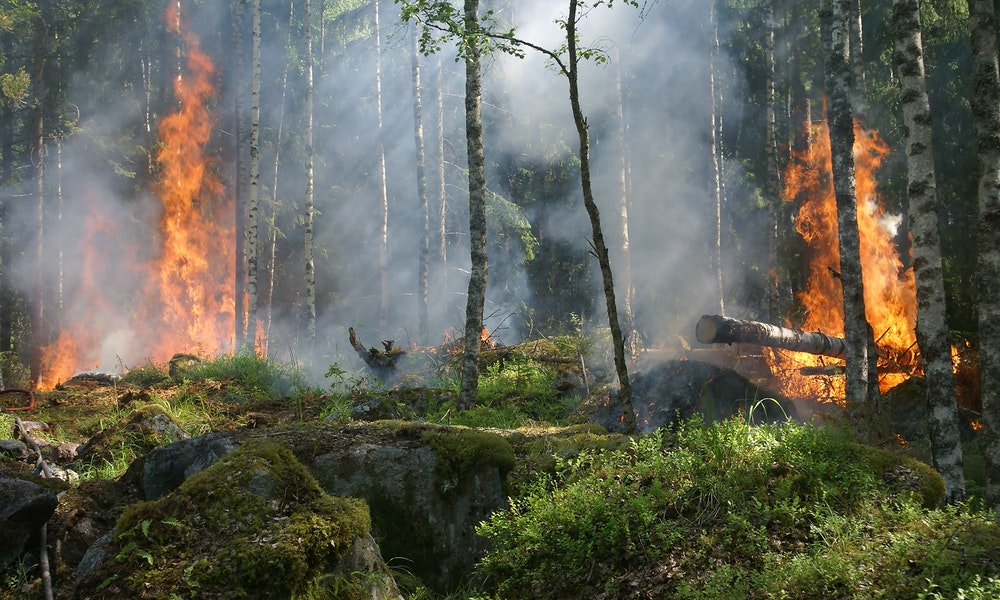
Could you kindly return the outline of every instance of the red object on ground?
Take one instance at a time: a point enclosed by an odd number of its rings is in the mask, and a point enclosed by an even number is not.
[[[30,410],[34,408],[35,404],[34,394],[31,390],[19,388],[7,388],[5,389],[0,389],[0,395],[15,393],[23,394],[27,396],[29,401],[26,406],[10,407],[5,408],[5,410],[15,411],[16,410]]]

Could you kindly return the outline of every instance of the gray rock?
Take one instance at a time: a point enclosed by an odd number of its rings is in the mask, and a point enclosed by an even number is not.
[[[54,512],[58,502],[56,495],[50,491],[34,483],[0,475],[0,540],[4,540],[0,547],[0,571],[16,559],[34,542],[41,527],[47,522]]]
[[[177,442],[156,448],[145,456],[142,468],[140,487],[145,497],[150,500],[158,499],[180,486],[189,476],[204,470],[214,464],[218,459],[239,447],[228,435],[220,433],[211,433],[191,439]]]
[[[31,457],[32,453],[28,448],[26,444],[18,440],[0,440],[0,455],[8,457],[17,460],[25,460]]]

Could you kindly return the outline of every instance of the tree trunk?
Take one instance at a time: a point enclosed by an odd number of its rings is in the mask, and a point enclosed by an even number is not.
[[[465,343],[459,399],[459,409],[470,410],[475,404],[478,390],[478,363],[488,271],[487,254],[487,236],[485,210],[485,195],[486,191],[481,110],[481,47],[477,36],[473,35],[466,41],[467,49],[465,54],[466,76],[465,105],[468,164],[471,272],[468,288],[464,339]],[[464,0],[464,23],[467,32],[477,32],[479,28],[478,16],[479,0]]]
[[[380,329],[385,329],[388,307],[388,227],[389,209],[388,205],[386,164],[385,160],[382,103],[382,76],[381,72],[382,58],[382,50],[380,28],[380,9],[379,0],[374,0],[374,36],[376,56],[375,91],[375,97],[377,121],[376,138],[376,167],[378,175],[378,189],[380,212],[379,235],[379,274],[380,288],[378,321]]]
[[[233,29],[233,58],[234,66],[233,81],[234,137],[235,155],[234,159],[235,257],[235,288],[234,292],[235,330],[234,348],[241,349],[245,346],[247,324],[246,315],[246,276],[247,270],[246,237],[249,178],[245,158],[243,153],[249,142],[249,131],[244,118],[245,112],[245,91],[247,65],[246,48],[244,41],[246,25],[246,0],[235,0],[232,25]]]
[[[623,89],[620,53],[616,47],[613,51],[614,75],[617,104],[615,108],[615,131],[617,148],[615,157],[616,191],[620,194],[618,203],[621,233],[621,248],[622,254],[621,265],[624,281],[623,309],[624,313],[624,327],[628,353],[633,357],[638,355],[640,348],[639,334],[635,326],[635,316],[633,310],[634,289],[632,273],[629,222],[628,148],[626,142],[626,128],[624,111],[625,95]]]
[[[716,9],[716,1],[712,0],[709,9],[710,26],[712,30],[712,43],[708,73],[709,78],[710,112],[710,125],[709,140],[711,160],[711,193],[713,205],[712,223],[713,227],[711,246],[709,251],[710,263],[714,278],[714,291],[717,296],[717,308],[720,314],[725,314],[725,308],[722,261],[722,202],[721,179],[717,124],[718,116],[718,105],[716,97],[716,67],[719,45]]]
[[[877,389],[873,392],[873,384],[877,384],[877,373],[871,368],[875,357],[869,353],[874,344],[872,332],[865,313],[864,288],[862,279],[853,150],[854,139],[851,97],[851,75],[848,52],[850,0],[825,0],[821,18],[826,24],[828,45],[825,80],[826,94],[829,100],[827,119],[829,123],[833,176],[838,218],[838,230],[840,250],[840,278],[843,292],[845,340],[847,344],[846,361],[845,412],[862,439],[868,440],[875,433],[871,426],[879,411]]]
[[[569,81],[569,91],[571,107],[580,143],[579,155],[584,202],[591,223],[593,236],[593,248],[599,262],[602,275],[608,319],[612,337],[616,370],[620,386],[619,399],[622,405],[625,431],[630,433],[635,431],[635,412],[632,405],[631,389],[625,356],[623,335],[618,315],[613,279],[608,250],[604,240],[599,211],[592,190],[590,168],[590,157],[588,125],[580,104],[578,81],[578,70],[579,58],[576,45],[577,6],[578,0],[569,0],[569,15],[566,22],[566,31],[568,62],[567,76]]]
[[[917,305],[917,338],[925,374],[928,423],[934,467],[943,475],[946,486],[946,501],[952,503],[966,499],[956,391],[946,317],[944,285],[938,219],[938,207],[933,156],[932,119],[925,78],[919,5],[919,0],[893,0],[893,22],[896,40],[894,59],[903,88],[903,107],[906,141],[909,211]]]
[[[863,36],[861,0],[851,0],[850,9],[849,33],[850,39],[849,51],[854,94],[852,101],[858,114],[864,114],[865,100],[866,71],[863,55]]]
[[[269,237],[267,289],[265,304],[265,312],[264,335],[265,345],[261,353],[266,356],[267,352],[267,341],[269,337],[272,319],[273,309],[272,303],[275,284],[276,264],[276,251],[278,232],[276,225],[276,217],[278,206],[278,197],[280,163],[289,66],[287,54],[282,73],[282,90],[276,134],[274,157],[274,171],[272,183],[271,205],[269,213],[268,226]],[[286,53],[291,49],[292,35],[295,14],[294,2],[289,2],[288,30],[286,40]]]
[[[986,502],[1000,516],[1000,73],[998,69],[995,8],[992,0],[968,0],[972,49],[974,94],[972,104],[977,142],[979,186],[978,190],[979,206],[977,271],[979,282],[979,311],[980,375],[982,394],[982,435],[987,477]]]
[[[48,342],[45,321],[47,314],[45,308],[46,298],[44,277],[45,267],[45,246],[44,242],[45,224],[45,141],[44,135],[46,94],[45,87],[45,70],[46,24],[44,18],[44,2],[38,2],[39,14],[34,20],[32,80],[33,100],[31,129],[32,143],[31,155],[34,171],[36,222],[35,259],[36,263],[35,298],[33,326],[33,341],[32,358],[29,365],[33,382],[38,380],[42,366],[40,362],[41,348]]]
[[[430,238],[430,218],[427,188],[426,167],[421,96],[422,91],[419,52],[416,32],[414,28],[410,33],[411,45],[411,68],[414,97],[414,133],[416,156],[417,193],[420,210],[421,230],[418,251],[418,280],[417,284],[418,308],[418,328],[420,343],[427,344],[429,339],[428,294],[429,250]]]
[[[785,278],[780,275],[779,263],[780,233],[784,203],[780,196],[780,178],[778,162],[776,91],[775,30],[773,5],[775,0],[768,0],[765,15],[765,50],[766,86],[765,97],[766,108],[765,141],[766,172],[764,186],[769,212],[767,269],[766,273],[768,294],[767,303],[767,313],[772,320],[780,319],[784,309],[780,297],[780,283]]]
[[[260,183],[259,129],[261,74],[261,11],[260,0],[252,0],[252,59],[249,158],[249,192],[247,212],[247,326],[246,346],[251,352],[256,352],[258,289],[258,269],[259,259],[258,236]]]
[[[436,113],[437,122],[435,128],[437,132],[437,164],[438,220],[437,224],[438,248],[438,255],[442,268],[442,278],[441,289],[447,291],[447,260],[448,256],[447,247],[447,193],[445,171],[444,93],[444,65],[439,54],[436,58],[437,76],[435,88],[437,115]]]
[[[819,332],[806,332],[755,321],[740,320],[717,315],[703,315],[696,324],[696,339],[702,343],[746,343],[844,359],[846,352],[846,345],[844,339],[826,335]]]
[[[305,125],[306,130],[305,199],[304,245],[306,301],[306,334],[308,344],[314,344],[316,335],[316,291],[313,232],[314,218],[314,159],[313,134],[313,69],[311,0],[304,0],[303,15],[305,30],[305,59],[306,87],[305,110],[306,114]]]

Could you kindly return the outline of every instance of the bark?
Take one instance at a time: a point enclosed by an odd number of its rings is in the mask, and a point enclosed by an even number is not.
[[[44,235],[45,231],[45,105],[46,101],[45,78],[45,39],[47,27],[43,17],[44,11],[44,2],[38,2],[39,15],[34,19],[32,81],[33,99],[31,131],[32,143],[31,155],[34,171],[36,222],[35,258],[36,264],[35,297],[33,331],[33,357],[29,366],[33,380],[37,380],[40,375],[40,350],[47,342],[45,322],[47,315],[45,308],[46,298],[44,279],[45,255]]]
[[[423,113],[421,100],[422,94],[420,61],[416,31],[412,29],[410,34],[411,42],[411,70],[414,95],[414,132],[416,159],[417,192],[421,222],[421,232],[418,249],[418,330],[420,343],[426,343],[429,339],[428,294],[429,250],[430,238],[430,219],[426,172],[426,159],[424,141]]]
[[[926,88],[920,19],[919,0],[893,0],[893,23],[896,34],[895,61],[903,88],[902,101],[906,139],[909,211],[917,305],[916,333],[925,375],[929,435],[934,466],[943,476],[946,486],[946,501],[952,503],[965,500],[965,486],[956,391],[946,317],[945,297],[938,217],[938,206],[933,155],[932,116]]]
[[[447,192],[445,174],[445,160],[444,143],[445,139],[444,124],[444,68],[440,55],[436,57],[437,76],[435,89],[437,114],[437,120],[435,128],[437,132],[437,165],[438,219],[437,225],[438,239],[438,256],[443,269],[442,289],[447,290],[447,204]]]
[[[829,123],[833,176],[838,218],[838,231],[840,250],[840,277],[843,293],[846,357],[845,413],[862,439],[870,439],[875,432],[871,428],[879,411],[879,401],[877,387],[877,374],[874,369],[873,335],[865,313],[864,288],[862,279],[853,150],[854,139],[851,97],[851,73],[848,54],[850,0],[826,0],[821,18],[826,24],[827,38],[825,89],[829,102],[827,118]]]
[[[618,314],[613,279],[608,250],[604,240],[599,211],[594,197],[591,183],[589,137],[587,122],[583,114],[579,98],[578,75],[579,58],[576,45],[576,33],[578,0],[569,0],[569,13],[566,23],[567,55],[568,65],[566,72],[569,82],[569,95],[575,125],[578,133],[580,145],[579,156],[584,202],[591,223],[593,238],[593,248],[599,262],[602,275],[606,306],[614,350],[614,360],[620,388],[619,397],[623,410],[625,432],[635,432],[635,412],[633,408],[631,389],[625,357],[623,336]]]
[[[980,375],[982,395],[982,438],[987,475],[986,503],[1000,516],[1000,74],[998,68],[995,9],[992,0],[968,0],[972,49],[974,92],[972,106],[977,140],[979,217],[977,226],[978,242],[977,264],[979,300]]]
[[[720,162],[717,125],[718,117],[718,104],[716,98],[716,66],[719,49],[719,43],[715,0],[712,0],[709,8],[712,31],[712,45],[708,73],[709,77],[710,111],[710,150],[712,171],[711,188],[713,207],[712,222],[713,226],[712,245],[709,252],[711,267],[714,277],[714,290],[717,296],[717,307],[720,314],[725,314],[725,308],[722,263],[722,200]]]
[[[626,128],[624,112],[625,97],[622,84],[622,72],[620,54],[616,47],[613,51],[614,73],[614,82],[617,100],[614,118],[617,148],[615,169],[616,177],[616,190],[619,194],[618,203],[621,233],[621,261],[624,283],[623,307],[624,313],[624,326],[629,355],[634,357],[638,355],[640,348],[639,332],[635,329],[635,318],[632,305],[635,289],[633,284],[629,227],[629,220],[628,151],[625,136]]]
[[[243,41],[246,23],[245,6],[247,0],[235,0],[232,26],[234,71],[233,78],[234,139],[235,151],[234,165],[235,171],[234,199],[235,217],[235,288],[234,292],[235,330],[235,348],[243,348],[246,338],[246,246],[248,185],[249,181],[246,161],[243,153],[249,142],[249,129],[245,121],[245,98],[244,94],[246,82],[245,74],[247,70],[246,47]]]
[[[251,352],[255,352],[257,333],[258,277],[259,251],[258,244],[260,180],[259,131],[261,72],[261,11],[260,0],[252,0],[252,64],[249,148],[249,192],[247,212],[247,328],[246,345]]]
[[[481,48],[478,39],[473,35],[467,41],[468,46],[465,55],[466,77],[465,104],[469,191],[470,239],[471,272],[468,287],[465,330],[465,343],[459,399],[459,408],[464,411],[470,409],[475,405],[479,381],[478,361],[488,272],[487,253],[487,237],[485,211],[485,197],[486,191],[481,109]],[[464,0],[465,31],[470,32],[478,31],[479,0]]]
[[[283,68],[281,101],[277,126],[274,159],[274,171],[273,175],[270,213],[268,225],[269,229],[268,272],[267,289],[265,305],[266,309],[264,329],[264,341],[265,345],[262,349],[262,354],[267,356],[267,340],[270,332],[273,309],[272,305],[275,280],[277,236],[276,217],[278,206],[278,195],[281,152],[287,90],[289,62],[286,58]],[[286,48],[291,49],[292,35],[295,14],[294,2],[289,2],[288,30],[286,38]]]
[[[380,328],[385,328],[388,308],[388,221],[389,213],[387,189],[382,106],[382,49],[380,27],[380,7],[379,0],[374,1],[374,38],[376,55],[375,94],[377,123],[376,134],[376,167],[378,175],[378,188],[380,212],[379,233],[379,275],[380,287],[378,320]]]
[[[863,54],[863,36],[861,0],[850,0],[850,15],[849,28],[850,44],[849,49],[854,95],[852,99],[858,114],[864,114],[865,98],[866,72]]]
[[[349,341],[353,349],[372,370],[381,381],[388,381],[395,374],[397,360],[407,353],[395,345],[395,340],[382,340],[383,349],[373,347],[367,348],[359,340],[353,327],[349,327]]]
[[[844,359],[846,352],[846,344],[844,339],[815,332],[806,332],[755,321],[740,320],[717,315],[703,315],[696,324],[696,337],[700,343],[746,343]]]
[[[312,41],[311,0],[304,0],[303,9],[303,18],[305,26],[305,63],[306,85],[305,111],[306,147],[304,217],[304,244],[306,308],[306,333],[308,343],[314,343],[316,335],[316,294],[313,230],[314,222],[314,164],[313,129],[313,62]]]
[[[768,289],[767,312],[771,319],[780,319],[782,311],[778,285],[784,278],[779,276],[778,259],[780,233],[781,215],[784,203],[780,196],[780,178],[778,165],[776,91],[775,30],[773,4],[773,0],[769,0],[765,16],[765,56],[766,78],[765,88],[766,104],[765,140],[766,174],[764,184],[765,195],[769,206],[767,276]]]

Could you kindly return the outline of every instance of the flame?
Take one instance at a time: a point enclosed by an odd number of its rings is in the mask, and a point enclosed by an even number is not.
[[[206,149],[212,133],[213,117],[208,107],[215,94],[213,61],[201,50],[198,38],[189,31],[175,3],[171,3],[164,17],[171,31],[181,37],[186,51],[186,71],[173,81],[177,110],[163,118],[158,127],[161,144],[154,157],[161,171],[154,190],[162,206],[157,231],[137,242],[153,248],[153,258],[141,259],[150,252],[143,247],[135,248],[123,260],[132,261],[139,278],[131,296],[113,304],[104,298],[98,282],[102,266],[121,264],[122,257],[101,256],[99,240],[118,235],[112,217],[89,216],[84,225],[85,234],[81,250],[83,264],[78,289],[72,291],[77,304],[86,308],[74,319],[71,314],[54,343],[42,349],[42,371],[36,384],[39,389],[49,389],[81,369],[92,368],[100,362],[102,352],[111,338],[123,348],[114,350],[119,359],[166,361],[176,352],[214,352],[226,349],[234,337],[234,286],[235,255],[233,203],[213,168],[213,161]],[[126,302],[136,302],[131,312],[121,306]]]
[[[878,195],[875,175],[890,150],[876,132],[865,129],[858,121],[854,123],[854,152],[859,235],[867,317],[874,331],[885,368],[880,368],[880,386],[883,392],[919,371],[915,333],[916,303],[912,269],[904,269],[894,242],[899,219],[888,213]],[[818,331],[835,336],[843,336],[843,304],[839,270],[839,249],[836,201],[834,192],[828,127],[826,121],[810,124],[810,146],[802,155],[796,156],[785,172],[785,201],[802,200],[795,222],[797,230],[809,247],[811,256],[806,285],[797,297],[804,310],[801,322],[790,325],[809,331]],[[823,366],[832,359],[800,353],[768,351],[773,369],[781,372],[782,392],[790,396],[842,399],[844,380],[837,377],[798,377],[794,374],[802,367]]]

